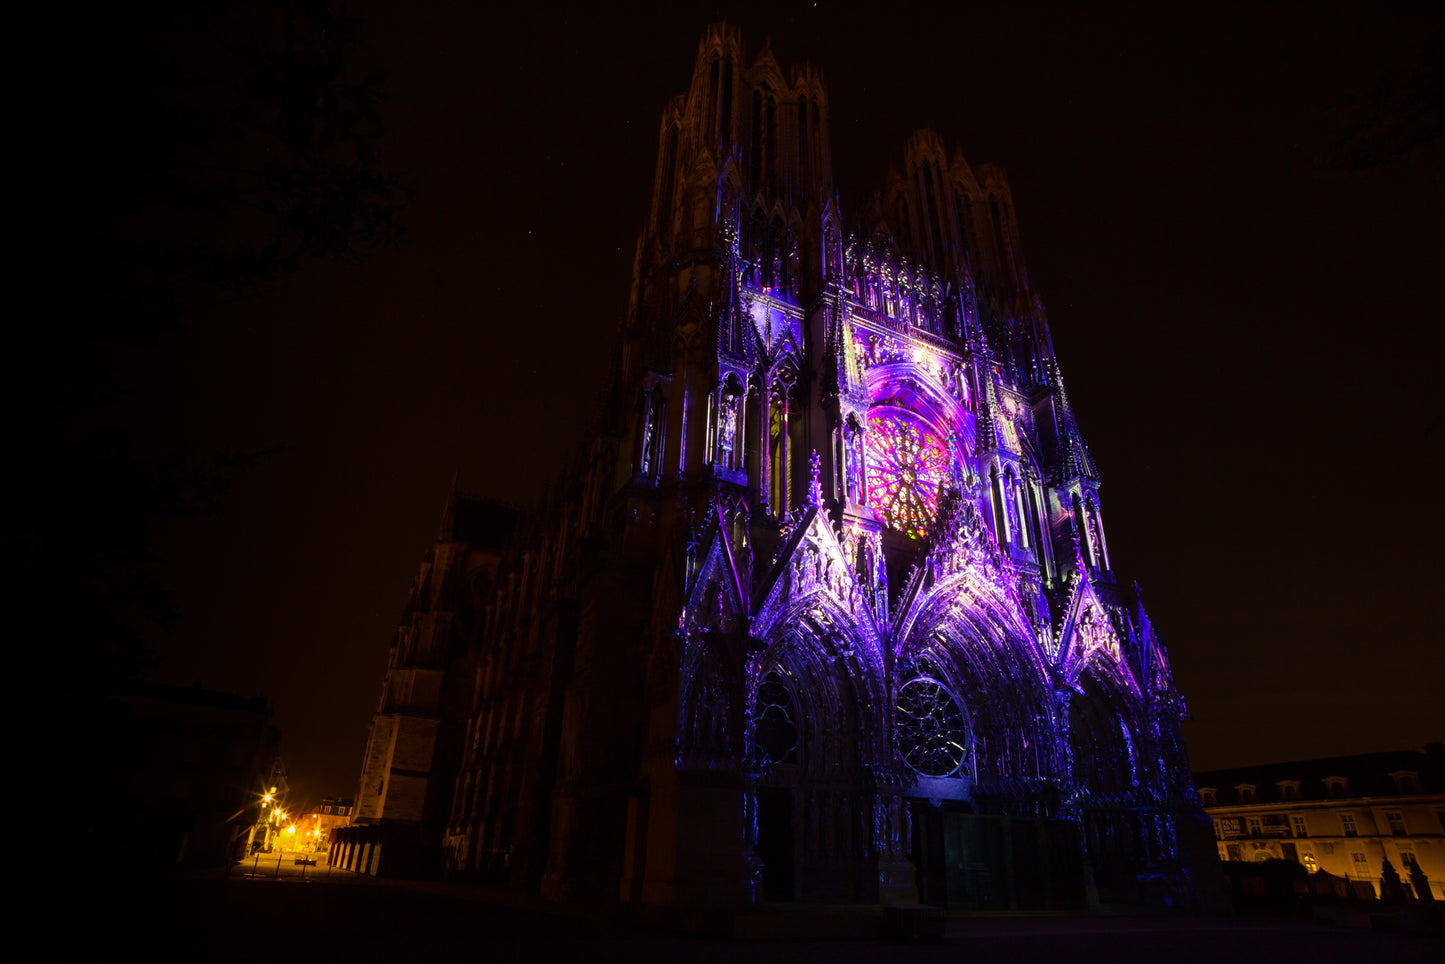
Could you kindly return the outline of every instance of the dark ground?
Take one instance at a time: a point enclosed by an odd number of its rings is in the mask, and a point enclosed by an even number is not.
[[[108,959],[235,961],[256,964],[297,960],[364,962],[446,961],[747,961],[751,963],[815,961],[1004,962],[1035,961],[1235,964],[1240,961],[1305,962],[1439,962],[1445,959],[1445,942],[1427,938],[1342,929],[1301,921],[1244,918],[991,916],[950,918],[944,941],[916,946],[870,939],[740,941],[680,934],[607,919],[607,911],[551,913],[541,907],[492,902],[460,887],[380,883],[351,877],[328,880],[217,878],[128,880],[123,872],[103,882],[68,881],[51,886],[32,885],[30,894],[39,900],[38,914],[24,918],[12,937],[22,960],[74,960],[97,953]]]

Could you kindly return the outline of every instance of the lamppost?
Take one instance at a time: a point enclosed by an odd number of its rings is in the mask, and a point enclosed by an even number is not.
[[[258,828],[262,826],[264,835],[261,849],[265,849],[269,843],[270,823],[267,811],[272,805],[276,792],[277,787],[273,786],[261,794],[260,806],[257,820],[252,825],[248,836],[247,845],[248,852],[255,850],[255,838]]]
[[[262,812],[265,819],[265,828],[262,846],[262,850],[269,852],[270,846],[270,819],[266,812],[268,805],[274,811],[275,808],[273,802],[276,791],[274,786],[263,796],[263,807]]]

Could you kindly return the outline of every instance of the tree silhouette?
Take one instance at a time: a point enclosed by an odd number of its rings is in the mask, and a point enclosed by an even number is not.
[[[153,576],[152,529],[158,519],[212,512],[229,478],[255,457],[157,441],[148,427],[128,420],[127,404],[155,348],[187,326],[216,323],[208,309],[231,300],[259,297],[319,259],[353,262],[402,238],[401,215],[412,195],[408,178],[385,167],[379,153],[384,75],[366,65],[361,22],[325,0],[240,0],[201,4],[165,1],[136,5],[26,4],[17,15],[20,78],[10,120],[18,135],[12,179],[9,314],[12,352],[8,375],[12,496],[5,511],[13,597],[11,634],[26,679],[45,682],[57,696],[60,746],[31,746],[28,783],[55,806],[43,819],[64,821],[77,804],[93,813],[125,776],[104,736],[105,693],[149,668],[145,639],[175,617],[170,595]]]

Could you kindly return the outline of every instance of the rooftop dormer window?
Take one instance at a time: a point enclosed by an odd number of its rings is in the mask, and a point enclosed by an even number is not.
[[[1390,774],[1395,786],[1396,792],[1402,794],[1420,793],[1419,773],[1412,771],[1397,771]]]

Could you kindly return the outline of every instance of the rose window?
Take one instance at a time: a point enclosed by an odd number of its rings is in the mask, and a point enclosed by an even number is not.
[[[900,748],[907,763],[922,775],[935,777],[953,776],[963,765],[968,753],[968,727],[958,702],[946,688],[936,681],[925,678],[916,678],[904,684],[899,693],[897,705],[897,728]]]
[[[948,475],[949,458],[946,446],[938,436],[907,418],[896,414],[870,415],[868,437],[868,475],[869,499],[874,509],[888,525],[914,538],[925,537],[933,521],[941,488]]]

